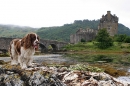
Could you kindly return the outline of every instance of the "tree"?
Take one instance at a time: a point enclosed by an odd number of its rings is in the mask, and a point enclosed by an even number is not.
[[[115,41],[120,42],[124,42],[127,36],[126,34],[119,34],[121,35],[117,35],[113,38],[115,38]]]
[[[110,38],[109,34],[105,28],[104,29],[100,29],[98,32],[97,36],[96,37],[96,42],[97,40],[96,46],[101,49],[105,49],[114,45],[113,44],[112,38]]]
[[[124,42],[129,43],[130,43],[130,36],[127,36],[124,41]]]

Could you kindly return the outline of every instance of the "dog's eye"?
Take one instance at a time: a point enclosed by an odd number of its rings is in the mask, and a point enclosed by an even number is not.
[[[39,40],[39,36],[37,36],[38,41]]]

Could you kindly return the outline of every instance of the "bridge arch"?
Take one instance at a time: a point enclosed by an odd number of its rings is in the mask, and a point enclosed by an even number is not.
[[[40,47],[41,53],[45,52],[49,51],[48,50],[44,44],[40,43],[39,45]]]
[[[52,48],[52,51],[57,51],[58,49],[57,45],[55,44],[50,44]]]
[[[58,49],[58,48],[56,44],[51,44],[45,45],[42,43],[39,44],[41,52],[43,53],[44,52],[53,51],[57,51]]]

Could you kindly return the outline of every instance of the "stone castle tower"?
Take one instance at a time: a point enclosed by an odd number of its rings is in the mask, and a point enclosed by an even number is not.
[[[101,29],[106,28],[108,33],[109,33],[110,36],[115,36],[113,35],[117,34],[118,26],[118,17],[114,14],[113,16],[110,11],[107,11],[107,14],[104,16],[103,14],[102,17],[100,20],[99,27],[98,25],[98,30]]]

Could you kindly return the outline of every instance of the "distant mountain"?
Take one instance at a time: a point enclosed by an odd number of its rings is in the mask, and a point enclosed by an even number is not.
[[[70,35],[73,34],[80,28],[86,29],[87,28],[96,29],[98,28],[99,20],[76,20],[71,24],[64,24],[63,26],[57,27],[43,27],[37,30],[37,34],[42,38],[47,39],[56,40],[69,42],[70,38]],[[130,29],[122,24],[119,23],[118,26],[118,34],[125,34],[130,36]]]
[[[38,30],[35,28],[33,28],[25,26],[9,25],[4,25],[0,24],[0,37],[6,37],[19,38],[23,37],[23,36],[29,32],[35,32]]]
[[[118,34],[125,34],[130,36],[130,28],[127,27],[122,24],[119,23],[118,26]]]
[[[86,29],[86,28],[97,29],[99,22],[99,20],[75,20],[73,23],[69,24],[65,24],[62,26],[49,27],[35,28],[25,26],[9,25],[4,25],[0,24],[0,37],[5,37],[20,38],[24,36],[26,34],[30,32],[35,32],[41,37],[39,38],[45,39],[56,40],[69,42],[70,38],[70,35],[75,33],[77,30],[81,28]],[[118,34],[125,34],[130,36],[130,29],[122,24],[119,23],[118,26]]]

